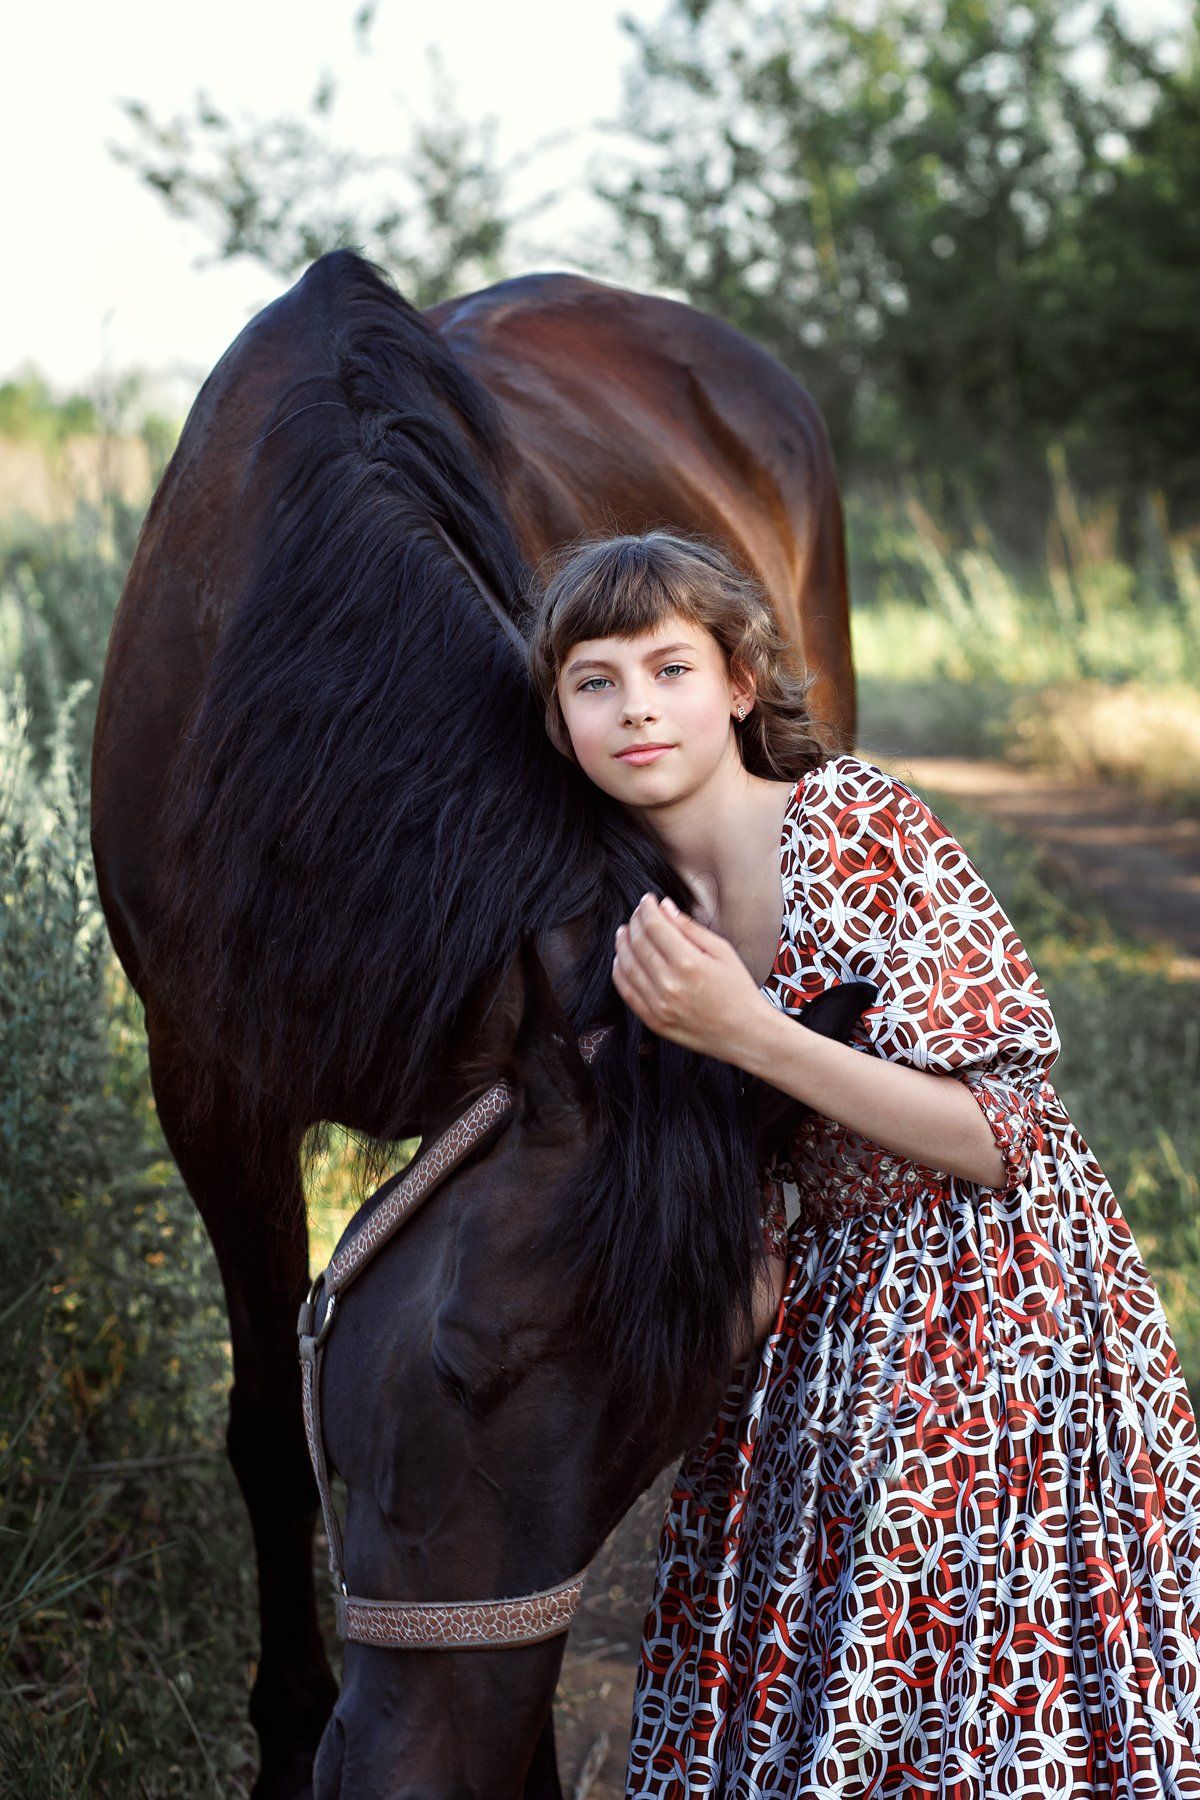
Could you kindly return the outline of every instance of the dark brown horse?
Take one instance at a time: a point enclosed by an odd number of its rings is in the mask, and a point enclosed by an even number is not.
[[[309,1276],[300,1151],[311,1126],[336,1119],[377,1146],[436,1134],[501,1075],[518,1096],[508,1129],[450,1179],[351,1295],[326,1366],[328,1444],[348,1487],[347,1566],[363,1592],[439,1600],[531,1592],[582,1567],[634,1498],[711,1418],[751,1316],[757,1273],[761,1100],[731,1067],[648,1037],[609,982],[613,930],[647,889],[690,902],[676,875],[629,819],[548,745],[526,676],[518,636],[540,553],[587,530],[684,526],[718,538],[765,578],[783,624],[815,670],[831,746],[852,742],[854,720],[840,507],[827,441],[813,402],[789,372],[729,328],[677,304],[562,275],[528,276],[419,314],[362,258],[343,250],[322,258],[243,330],[202,387],[143,526],[109,644],[93,748],[91,838],[113,944],[145,1007],[154,1090],[164,1132],[213,1241],[227,1295],[235,1367],[227,1444],[251,1517],[259,1569],[262,1651],[250,1707],[263,1752],[257,1794],[305,1795],[335,1695],[316,1622],[310,1562],[315,1496],[300,1419],[294,1319]],[[351,1646],[317,1781],[321,1794],[556,1796],[551,1707],[562,1638],[514,1650],[398,1651]],[[590,1069],[575,1048],[576,1034],[601,1022],[614,1028]],[[505,630],[482,597],[484,587],[510,612]]]

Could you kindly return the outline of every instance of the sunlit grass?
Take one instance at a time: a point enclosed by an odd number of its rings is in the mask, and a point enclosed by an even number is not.
[[[1193,813],[1200,804],[1200,566],[1192,544],[1166,536],[1154,506],[1145,509],[1143,552],[1136,564],[1118,555],[1112,510],[1099,506],[1083,517],[1061,469],[1057,479],[1058,510],[1044,551],[1018,569],[1002,556],[981,522],[972,543],[953,545],[913,495],[852,496],[847,508],[852,575],[852,641],[859,684],[860,739],[883,754],[932,752],[993,756],[1074,776],[1113,781],[1169,808]]]
[[[1200,1408],[1200,1114],[1194,1099],[1200,1087],[1200,981],[1178,972],[1170,948],[1147,944],[1111,923],[1094,901],[1054,880],[1034,849],[1020,835],[970,813],[958,800],[925,786],[921,792],[964,845],[1012,920],[1045,986],[1063,1043],[1050,1077],[1076,1126],[1099,1160],[1160,1294],[1193,1396]]]
[[[212,1247],[159,1131],[147,1069],[142,1011],[111,955],[97,984],[87,957],[104,935],[78,807],[66,792],[66,758],[44,757],[40,737],[79,677],[93,680],[138,518],[80,513],[76,531],[0,530],[0,699],[9,699],[23,670],[37,730],[0,706],[0,857],[5,1056],[0,1074],[0,1147],[9,1159],[0,1205],[11,1292],[0,1306],[0,1653],[9,1679],[0,1693],[0,1763],[12,1792],[40,1800],[87,1794],[247,1796],[255,1758],[245,1707],[258,1649],[254,1560],[248,1520],[223,1448],[231,1360],[223,1296]],[[979,749],[1101,772],[1190,806],[1200,791],[1194,733],[1200,586],[1192,547],[1154,537],[1152,507],[1140,561],[1118,555],[1112,517],[1076,507],[1062,478],[1054,540],[1018,573],[984,534],[957,550],[917,505],[850,498],[851,549],[858,552],[853,630],[867,732],[880,749]],[[1168,955],[1120,933],[1086,898],[1055,886],[1027,842],[930,791],[929,800],[964,841],[1026,942],[1050,995],[1065,1047],[1051,1077],[1109,1177],[1158,1288],[1193,1392],[1200,1398],[1199,1026],[1196,985],[1173,976]],[[313,1272],[326,1264],[359,1196],[361,1146],[336,1125],[305,1180]],[[94,685],[65,733],[82,767]],[[388,1166],[399,1169],[416,1145],[405,1144]]]
[[[345,1228],[354,1215],[361,1195],[360,1144],[356,1137],[339,1126],[331,1125],[327,1131],[328,1147],[325,1153],[311,1161],[305,1172],[305,1197],[308,1222],[310,1274],[314,1275],[327,1265]],[[393,1173],[403,1169],[419,1146],[420,1139],[416,1138],[393,1146],[384,1175],[372,1187],[372,1191]]]

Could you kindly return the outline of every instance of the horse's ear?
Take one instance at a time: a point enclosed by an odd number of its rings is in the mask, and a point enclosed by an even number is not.
[[[595,1084],[537,948],[532,931],[523,929],[514,962],[520,968],[523,1002],[512,1051],[512,1072],[519,1113],[527,1131],[578,1138],[582,1125],[593,1117],[596,1106]]]
[[[759,1161],[765,1165],[776,1152],[784,1153],[797,1126],[808,1109],[805,1104],[759,1077],[747,1081],[746,1092],[751,1111]],[[798,1021],[809,1028],[838,1041],[847,1042],[864,1010],[875,1002],[877,991],[875,985],[866,981],[852,981],[839,984],[816,995],[797,1014]]]
[[[459,1092],[464,1079],[482,1089],[503,1078],[513,1087],[519,1116],[534,1129],[579,1133],[582,1113],[591,1113],[595,1105],[595,1085],[537,948],[534,933],[527,928],[521,931],[518,945],[503,972],[482,1001],[471,1008],[456,1049],[448,1060]]]

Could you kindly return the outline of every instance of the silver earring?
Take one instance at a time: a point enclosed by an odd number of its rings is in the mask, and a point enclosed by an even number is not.
[[[737,717],[739,721],[743,719],[745,714],[745,709],[743,705],[739,704],[737,708]]]

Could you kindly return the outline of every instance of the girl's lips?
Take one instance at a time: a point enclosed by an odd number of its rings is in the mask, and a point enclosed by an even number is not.
[[[664,745],[618,753],[618,759],[628,763],[642,765],[655,761],[669,751],[673,746]]]

